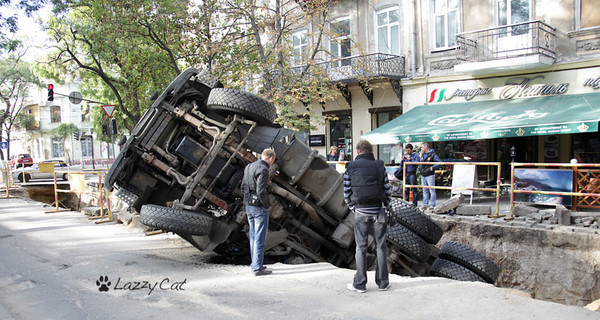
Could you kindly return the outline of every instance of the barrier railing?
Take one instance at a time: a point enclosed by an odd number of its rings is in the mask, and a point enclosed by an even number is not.
[[[73,210],[59,208],[59,203],[66,207],[66,206],[59,201],[58,194],[61,193],[74,193],[80,196],[85,194],[95,196],[98,198],[100,207],[100,216],[94,217],[90,217],[90,220],[109,219],[102,221],[96,221],[97,224],[101,223],[110,222],[112,221],[112,215],[109,196],[104,197],[103,190],[104,190],[103,183],[103,177],[104,171],[54,171],[54,194],[55,200],[52,205],[55,205],[55,210],[46,211],[45,213],[51,213],[69,211]],[[93,174],[98,176],[98,192],[91,192],[85,191],[85,175]],[[57,178],[57,174],[63,174],[67,172],[70,185],[70,190],[58,189]],[[105,197],[106,199],[107,208],[107,212],[105,215],[104,204]]]
[[[490,218],[498,218],[506,215],[499,215],[499,211],[501,188],[501,182],[499,178],[501,175],[501,162],[404,162],[402,167],[403,173],[403,179],[402,197],[406,199],[406,189],[409,188],[435,189],[448,190],[462,190],[479,191],[496,192],[496,211],[495,215],[489,215]],[[495,188],[478,188],[443,186],[434,186],[412,185],[406,185],[406,165],[439,165],[450,166],[459,165],[492,166],[497,166],[497,179]]]
[[[506,219],[514,219],[514,197],[515,193],[532,194],[537,194],[554,195],[565,196],[588,197],[600,197],[600,193],[578,192],[554,191],[530,190],[519,190],[515,189],[515,177],[514,173],[515,167],[556,167],[560,168],[563,167],[578,168],[582,167],[587,168],[600,168],[600,164],[573,164],[551,163],[511,163],[511,181],[510,204],[510,217]]]
[[[112,158],[102,158],[98,159],[81,159],[82,170],[83,169],[90,168],[90,167],[95,170],[103,169],[108,170],[114,161],[114,159]]]

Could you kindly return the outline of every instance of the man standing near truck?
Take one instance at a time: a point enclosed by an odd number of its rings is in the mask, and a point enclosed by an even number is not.
[[[347,283],[347,289],[361,293],[366,292],[367,274],[367,257],[368,239],[369,233],[374,237],[377,257],[375,281],[380,291],[389,289],[389,273],[387,267],[386,226],[386,213],[384,208],[388,206],[391,200],[390,186],[384,166],[383,161],[374,159],[371,143],[362,139],[357,145],[357,156],[355,160],[347,164],[344,176],[344,199],[348,206],[355,215],[354,231],[356,246],[356,272],[353,283]]]
[[[251,269],[255,276],[259,276],[271,274],[273,272],[263,267],[264,254],[266,243],[266,237],[268,229],[268,210],[270,206],[269,192],[267,191],[267,187],[269,179],[269,167],[275,162],[276,156],[275,152],[271,149],[265,149],[261,155],[261,160],[256,161],[246,166],[241,187],[244,194],[244,203],[249,225],[249,239],[251,259]]]

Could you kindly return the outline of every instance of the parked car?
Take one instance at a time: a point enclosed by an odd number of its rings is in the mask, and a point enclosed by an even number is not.
[[[80,166],[70,166],[66,163],[62,161],[58,160],[45,160],[38,163],[33,164],[29,167],[22,167],[18,169],[13,170],[13,180],[21,182],[27,182],[33,179],[53,179],[54,175],[54,171],[62,171],[57,174],[57,179],[68,180],[69,173],[64,171],[79,170]],[[49,163],[53,163],[53,170],[44,170],[40,171],[40,164],[46,164]]]
[[[32,157],[28,154],[24,153],[23,154],[19,154],[11,156],[10,161],[10,166],[14,168],[19,168],[24,166],[27,167],[32,166],[34,162]]]
[[[272,206],[269,211],[270,221],[265,255],[267,259],[291,263],[328,262],[341,267],[352,267],[354,263],[353,215],[343,200],[343,175],[327,163],[324,157],[295,137],[294,131],[275,125],[276,109],[273,104],[248,92],[225,88],[217,81],[200,73],[195,69],[188,69],[178,76],[158,97],[136,126],[106,175],[104,186],[141,213],[140,222],[151,227],[176,233],[200,250],[217,252],[229,258],[249,256],[247,225],[240,186],[245,166],[258,159],[255,155],[267,148],[273,148],[278,158],[271,168],[270,190]],[[499,272],[497,266],[482,254],[467,246],[450,246],[442,252],[435,245],[444,233],[438,224],[409,202],[394,198],[392,207],[395,223],[388,228],[389,262],[394,273],[413,276],[433,274],[460,280],[494,282]]]

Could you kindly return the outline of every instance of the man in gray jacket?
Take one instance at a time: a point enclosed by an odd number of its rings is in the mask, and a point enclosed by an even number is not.
[[[269,177],[269,168],[275,161],[276,157],[275,152],[271,149],[265,149],[261,155],[261,160],[256,161],[246,166],[241,187],[244,194],[244,203],[249,225],[249,238],[251,258],[251,269],[255,276],[270,275],[273,271],[263,269],[263,263],[268,227],[268,210],[270,206],[269,194],[267,188]]]

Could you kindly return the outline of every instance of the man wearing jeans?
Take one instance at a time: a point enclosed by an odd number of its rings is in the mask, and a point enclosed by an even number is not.
[[[276,156],[274,151],[270,149],[265,149],[261,155],[261,159],[246,166],[241,187],[244,194],[244,203],[249,225],[249,237],[251,260],[251,269],[255,276],[269,275],[273,272],[266,269],[263,265],[264,254],[268,227],[268,210],[270,206],[269,194],[267,190],[267,186],[269,178],[269,167],[274,163]]]
[[[403,157],[403,159],[398,170],[403,170],[403,166],[404,162],[419,162],[420,160],[418,153],[413,151],[413,145],[409,143],[405,148],[407,153]],[[417,177],[416,172],[418,165],[412,164],[406,164],[406,178],[405,180],[407,185],[417,185]],[[413,198],[412,203],[417,207],[418,195],[418,191],[416,187],[412,188],[405,188],[405,196],[404,200],[410,201],[410,192],[413,191]]]
[[[421,165],[420,171],[421,173],[421,181],[423,186],[435,186],[435,169],[441,166],[439,165]],[[435,208],[436,202],[436,190],[431,188],[423,188],[423,210],[425,211],[431,208]],[[429,143],[425,142],[421,145],[422,149],[422,157],[421,155],[422,162],[442,162],[438,156],[433,149],[430,149]]]
[[[344,200],[355,216],[354,231],[356,246],[356,273],[352,283],[346,284],[349,290],[361,293],[366,292],[367,274],[367,257],[368,239],[369,233],[374,237],[377,257],[375,281],[380,291],[387,290],[389,286],[389,273],[387,267],[387,258],[386,235],[387,226],[385,221],[386,215],[384,208],[391,202],[391,196],[390,185],[388,180],[383,161],[375,159],[372,152],[372,146],[367,140],[361,140],[357,145],[357,151],[358,155],[355,160],[347,164],[344,176]]]

